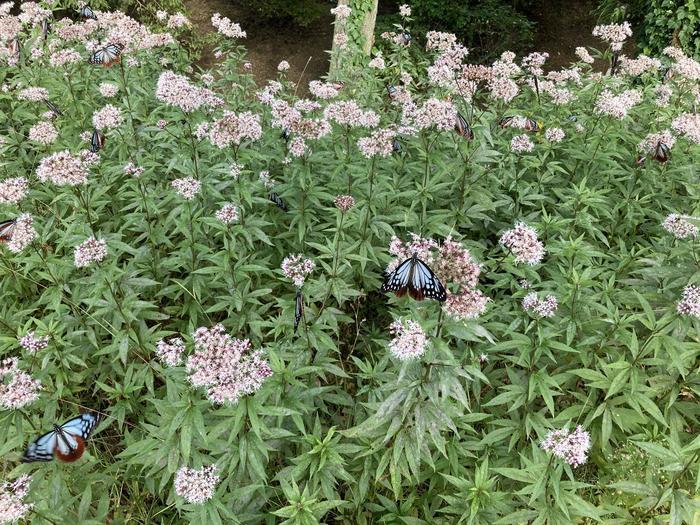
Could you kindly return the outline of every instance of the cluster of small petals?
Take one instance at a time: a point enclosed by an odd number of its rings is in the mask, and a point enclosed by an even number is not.
[[[101,262],[107,255],[107,246],[106,241],[94,237],[90,237],[74,249],[74,263],[77,268],[83,268],[95,263]]]
[[[465,287],[472,288],[477,285],[481,269],[479,264],[474,261],[468,249],[464,248],[461,244],[448,237],[440,244],[433,268],[435,272],[443,282],[455,283]]]
[[[523,223],[517,223],[514,228],[503,233],[500,238],[499,243],[510,250],[514,254],[516,263],[526,263],[532,265],[540,263],[544,256],[545,250],[543,243],[539,241],[535,230]]]
[[[284,60],[278,64],[277,69],[280,72],[285,72],[289,70],[290,69],[290,65],[288,61]]]
[[[92,122],[94,127],[99,130],[103,130],[117,128],[123,123],[124,119],[121,109],[118,108],[110,104],[108,104],[99,110],[95,111],[92,118]]]
[[[21,100],[34,101],[42,101],[48,99],[48,90],[44,88],[38,87],[30,87],[22,90],[17,94],[17,98]]]
[[[240,145],[243,140],[257,141],[262,135],[262,128],[260,122],[260,116],[251,112],[245,112],[238,114],[231,111],[225,111],[222,117],[212,122],[209,128],[209,139],[212,144],[222,149],[232,145]]]
[[[112,83],[103,82],[99,86],[99,91],[102,96],[106,98],[110,98],[115,96],[119,89],[117,85]]]
[[[192,200],[201,191],[201,182],[193,177],[186,177],[173,180],[171,184],[172,186],[180,196],[187,200]]]
[[[577,467],[586,463],[588,451],[591,447],[590,434],[579,425],[571,434],[567,429],[554,430],[549,432],[541,444],[542,449],[565,461],[573,467]]]
[[[324,111],[324,117],[326,120],[333,121],[341,125],[353,127],[364,127],[371,128],[376,127],[379,123],[379,117],[373,110],[364,110],[353,100],[333,102],[327,106]]]
[[[437,249],[439,246],[435,240],[428,238],[423,238],[416,234],[411,233],[411,242],[405,242],[395,236],[392,237],[389,247],[389,253],[395,257],[388,265],[386,272],[390,273],[394,270],[405,260],[415,255],[427,264],[432,264],[434,260],[433,250]]]
[[[590,54],[588,50],[584,47],[576,47],[575,52],[576,56],[583,62],[589,64],[594,63],[594,59]]]
[[[40,23],[51,16],[51,11],[42,7],[36,2],[29,1],[27,2],[23,2],[20,6],[21,13],[18,15],[18,19],[24,24],[29,25],[35,25]]]
[[[610,90],[606,89],[597,97],[595,108],[597,112],[611,116],[618,119],[622,119],[627,115],[628,111],[642,100],[642,96],[640,92],[634,89],[625,91],[618,95],[614,95]]]
[[[145,168],[140,166],[136,166],[133,162],[128,162],[123,168],[124,174],[132,176],[135,178],[139,178],[144,172]]]
[[[426,50],[431,50],[444,51],[448,49],[456,43],[457,39],[454,34],[450,33],[435,31],[429,31],[426,35]]]
[[[21,338],[20,337],[19,343],[21,347],[30,353],[36,353],[36,352],[44,349],[48,346],[49,336],[37,337],[33,331],[30,331]]]
[[[522,304],[524,310],[531,314],[541,317],[552,317],[555,313],[558,307],[558,303],[556,297],[550,294],[543,299],[539,299],[536,292],[531,292],[523,299]]]
[[[393,142],[395,135],[395,131],[390,128],[385,128],[374,131],[369,137],[365,137],[358,139],[357,144],[359,149],[366,158],[372,158],[376,156],[387,157],[391,155],[393,151]]]
[[[81,150],[79,154],[82,161],[86,167],[90,167],[95,165],[100,162],[100,158],[99,153],[88,150]]]
[[[225,224],[230,224],[236,222],[239,218],[239,212],[237,207],[234,204],[228,203],[222,206],[215,214],[217,219]]]
[[[673,89],[669,86],[661,84],[655,89],[656,97],[655,104],[659,107],[666,107],[670,104],[670,100],[673,93]]]
[[[243,31],[240,24],[232,22],[228,17],[223,17],[218,13],[214,13],[211,19],[212,26],[216,28],[219,33],[225,36],[238,39],[247,37],[246,31]]]
[[[554,127],[555,128],[548,128],[545,132],[545,137],[549,142],[558,143],[562,141],[565,137],[565,133],[563,129]]]
[[[300,99],[295,102],[293,108],[298,111],[302,113],[306,113],[314,111],[319,109],[322,107],[321,104],[316,101],[307,99]]]
[[[524,134],[514,136],[511,142],[511,150],[514,152],[531,152],[534,148],[534,144],[528,135]]]
[[[271,178],[270,173],[270,172],[266,170],[259,172],[259,181],[263,184],[265,188],[270,189],[276,184],[275,180]]]
[[[441,131],[446,131],[454,129],[456,110],[452,102],[433,98],[430,98],[421,106],[411,103],[404,104],[403,108],[401,124],[405,127],[420,131],[434,126]]]
[[[196,469],[184,467],[179,468],[176,474],[174,482],[175,491],[178,496],[183,497],[189,504],[201,504],[212,498],[220,478],[216,464]]]
[[[661,61],[658,59],[649,57],[643,54],[634,59],[624,56],[620,58],[620,73],[632,76],[639,76],[648,71],[655,72],[661,68]]]
[[[700,319],[700,286],[692,285],[687,285],[683,290],[681,299],[677,304],[677,311],[680,315],[691,316]]]
[[[16,17],[10,16],[0,16],[0,42],[8,42],[14,40],[18,35],[21,30],[21,24],[20,20]]]
[[[689,57],[684,56],[676,60],[678,61],[672,66],[673,74],[686,79],[697,82],[700,78],[700,63],[697,61]]]
[[[342,49],[346,47],[349,41],[348,35],[344,32],[338,32],[334,34],[333,43],[337,48]]]
[[[346,20],[350,16],[351,12],[351,8],[346,5],[341,4],[336,7],[331,9],[330,12],[335,16],[337,20]]]
[[[646,136],[645,139],[640,142],[638,146],[639,151],[644,154],[653,154],[659,144],[663,144],[670,150],[674,145],[676,140],[669,130],[665,130],[657,133],[651,133]]]
[[[29,186],[27,178],[23,177],[13,177],[15,178],[10,178],[0,181],[0,204],[16,204],[22,200],[27,194]]]
[[[10,239],[7,244],[7,248],[14,253],[18,253],[22,251],[31,244],[36,237],[37,233],[33,226],[33,218],[29,213],[24,213],[15,220],[15,224]]]
[[[76,50],[72,48],[67,48],[65,49],[57,50],[50,55],[49,59],[49,63],[54,67],[59,67],[64,65],[77,63],[82,61],[83,59],[82,55]]]
[[[223,100],[208,89],[200,86],[195,86],[185,77],[169,71],[164,71],[160,76],[157,83],[156,94],[156,98],[187,113],[191,112],[204,106],[211,107],[216,107],[223,104]]]
[[[678,239],[685,239],[689,237],[695,239],[698,234],[698,227],[694,224],[687,220],[685,216],[674,214],[669,214],[662,224],[662,227]]]
[[[491,299],[483,294],[482,292],[476,289],[462,288],[459,293],[454,294],[448,291],[447,299],[443,307],[446,314],[452,318],[459,321],[476,319],[486,311],[487,306]]]
[[[293,282],[295,286],[299,288],[303,286],[307,275],[313,271],[315,267],[313,260],[306,258],[301,254],[291,255],[283,260],[281,267],[283,274]]]
[[[170,16],[167,21],[166,26],[170,29],[176,29],[184,27],[190,26],[191,24],[188,18],[184,14],[180,12],[176,12],[176,13]]]
[[[308,149],[305,139],[302,137],[295,137],[289,142],[288,147],[288,151],[291,156],[296,157],[302,157],[307,153]]]
[[[337,209],[339,209],[342,213],[346,213],[355,206],[355,200],[353,196],[347,195],[339,195],[334,199],[334,203]]]
[[[491,95],[495,100],[501,100],[506,103],[511,101],[519,93],[519,87],[514,81],[506,77],[499,77],[493,77],[488,83]]]
[[[528,71],[533,75],[540,76],[544,73],[542,67],[545,63],[548,58],[549,58],[549,54],[545,52],[533,52],[524,57],[522,60],[521,66]]]
[[[86,41],[92,34],[98,30],[100,24],[95,20],[89,19],[79,22],[75,22],[67,18],[63,18],[54,25],[53,30],[57,36],[66,41]]]
[[[614,51],[619,51],[626,40],[632,36],[632,29],[629,22],[626,21],[621,24],[617,24],[599,25],[594,27],[592,34],[604,41],[609,43]]]
[[[421,326],[417,323],[411,320],[402,321],[400,319],[393,322],[390,326],[390,332],[394,337],[389,343],[389,350],[394,357],[402,361],[409,361],[419,358],[424,354],[428,344],[427,336]]]
[[[18,358],[8,358],[0,362],[0,407],[7,409],[19,409],[29,404],[38,398],[42,386],[40,381],[33,378],[18,367]]]
[[[182,361],[182,355],[185,350],[185,344],[182,338],[176,337],[169,340],[162,339],[157,342],[156,347],[156,357],[167,366],[170,367],[178,366]]]
[[[40,144],[48,145],[54,142],[58,137],[58,131],[52,123],[47,121],[41,121],[30,128],[28,135],[29,139]]]
[[[318,98],[323,99],[331,99],[337,97],[339,93],[339,90],[336,84],[331,83],[327,83],[316,80],[309,82],[309,90],[312,94]]]
[[[382,70],[386,67],[385,61],[383,57],[381,52],[380,52],[368,63],[368,67],[370,68]]]
[[[0,524],[7,524],[16,522],[25,519],[27,514],[34,505],[23,502],[29,491],[29,486],[31,479],[30,475],[24,474],[13,482],[5,481],[0,486]]]
[[[700,114],[696,113],[683,113],[677,117],[672,121],[671,128],[680,135],[696,144],[700,144]]]
[[[72,155],[67,149],[53,154],[43,159],[36,171],[37,176],[41,182],[49,181],[57,185],[69,185],[74,186],[83,184],[87,181],[88,173],[86,164],[80,157]]]
[[[206,387],[208,400],[217,405],[226,403],[235,404],[242,396],[251,394],[260,389],[266,378],[272,375],[272,370],[260,351],[253,351],[249,340],[234,339],[227,333],[222,325],[218,324],[210,329],[203,327],[198,328],[193,335],[195,343],[195,352],[187,358],[186,368],[189,382],[195,387]]]
[[[404,17],[408,17],[411,16],[411,8],[408,4],[403,4],[399,6],[399,12],[400,16]]]

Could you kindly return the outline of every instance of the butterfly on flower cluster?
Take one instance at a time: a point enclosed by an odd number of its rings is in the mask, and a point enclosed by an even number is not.
[[[119,43],[112,43],[95,51],[88,59],[88,63],[92,65],[101,65],[104,67],[109,67],[120,62],[121,58],[121,54],[124,48],[124,45]]]
[[[50,461],[55,457],[64,462],[74,462],[82,456],[85,450],[85,442],[100,421],[99,415],[92,413],[84,413],[67,421],[61,425],[54,424],[53,430],[39,437],[29,445],[22,458],[22,462]]]
[[[474,138],[474,133],[470,125],[464,117],[460,113],[456,113],[455,122],[455,131],[461,136],[471,142]]]
[[[422,262],[415,253],[413,256],[405,260],[394,270],[387,275],[381,289],[382,293],[393,292],[400,297],[407,293],[413,298],[419,301],[425,298],[432,299],[443,302],[447,299],[446,289],[439,279],[426,263]]]

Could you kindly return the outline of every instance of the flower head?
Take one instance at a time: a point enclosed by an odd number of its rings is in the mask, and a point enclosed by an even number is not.
[[[247,37],[246,31],[243,31],[240,24],[232,22],[228,17],[223,17],[218,13],[214,13],[211,19],[212,26],[216,28],[219,33],[230,38],[238,39]]]
[[[334,200],[335,205],[342,213],[346,213],[355,206],[355,200],[352,196],[348,195],[338,195]]]
[[[189,504],[201,504],[213,497],[215,490],[220,478],[216,464],[197,469],[182,467],[177,471],[174,483],[175,491],[177,495],[183,497]]]
[[[44,145],[48,145],[54,142],[58,137],[58,132],[53,124],[47,121],[41,121],[30,128],[28,136],[30,140]]]
[[[463,287],[459,293],[454,293],[448,292],[446,301],[443,307],[445,313],[453,319],[463,321],[475,319],[485,313],[487,306],[491,299],[485,295],[480,290]]]
[[[515,263],[525,263],[533,265],[540,263],[543,258],[545,251],[543,243],[539,241],[535,230],[522,223],[517,223],[514,228],[503,233],[499,241],[502,245],[512,251],[515,256]]]
[[[35,332],[30,331],[19,340],[20,346],[28,352],[31,353],[36,353],[36,352],[44,349],[48,346],[49,336],[36,337]]]
[[[698,234],[698,227],[687,220],[684,216],[676,214],[669,214],[662,224],[663,228],[675,237],[679,239],[685,239],[689,237],[695,239]]]
[[[22,200],[26,196],[29,187],[28,180],[24,177],[17,177],[13,178],[10,178],[0,181],[0,204],[16,204]]]
[[[687,285],[682,292],[682,298],[677,304],[677,312],[681,315],[694,317],[700,319],[700,287],[695,285]]]
[[[278,64],[277,69],[280,72],[285,72],[289,70],[290,68],[290,64],[285,59]]]
[[[17,218],[9,240],[6,245],[10,251],[14,253],[18,253],[22,251],[31,244],[37,235],[36,231],[33,226],[33,218],[29,213],[24,213]]]
[[[640,92],[636,90],[627,90],[618,95],[614,95],[609,89],[605,89],[598,97],[595,108],[597,112],[611,116],[618,119],[624,118],[632,107],[641,102],[642,96]]]
[[[565,133],[563,129],[554,127],[555,128],[548,128],[545,132],[545,138],[550,142],[554,143],[558,143],[562,141],[565,137]]]
[[[587,460],[587,453],[591,446],[590,435],[579,424],[573,432],[563,429],[550,431],[541,443],[542,449],[565,461],[572,466],[575,467],[585,464]]]
[[[400,319],[393,322],[390,326],[390,333],[395,336],[389,343],[389,349],[393,356],[402,361],[406,361],[416,359],[422,356],[425,352],[428,342],[427,336],[419,324],[411,320],[402,321]]]
[[[162,339],[157,342],[156,347],[156,355],[160,361],[164,363],[166,366],[173,367],[179,365],[182,360],[182,354],[185,350],[185,344],[182,338],[176,337],[169,340]]]
[[[104,82],[99,85],[99,91],[102,96],[106,98],[110,98],[115,96],[120,88],[115,84]]]
[[[156,94],[156,98],[169,105],[180,108],[184,112],[188,113],[203,107],[216,107],[223,104],[223,99],[215,95],[215,93],[209,89],[191,84],[187,78],[169,71],[164,71],[160,76],[157,83]]]
[[[408,4],[404,4],[399,6],[399,12],[400,16],[404,17],[408,17],[411,16],[411,8]]]
[[[632,34],[632,29],[629,22],[626,21],[621,24],[596,25],[593,30],[593,35],[610,44],[613,51],[619,51],[622,49],[622,45]]]
[[[7,409],[19,409],[29,404],[38,398],[42,386],[40,381],[34,379],[28,374],[19,368],[17,358],[10,358],[0,361],[0,407]],[[9,382],[5,378],[10,378]]]
[[[283,272],[286,277],[292,280],[295,285],[299,288],[303,286],[306,276],[314,270],[315,264],[312,259],[305,258],[301,253],[296,255],[290,255],[283,260],[281,267]]]
[[[123,122],[124,118],[120,109],[110,104],[109,104],[94,112],[92,119],[93,125],[96,129],[101,130],[111,129],[119,127]]]
[[[524,134],[514,136],[511,142],[511,150],[514,152],[531,152],[534,148],[534,144],[528,135]]]
[[[18,93],[17,97],[21,100],[34,101],[42,101],[48,99],[48,90],[44,88],[38,87],[30,87],[24,89]]]
[[[81,157],[72,155],[67,149],[53,154],[41,160],[40,164],[36,172],[38,179],[43,182],[49,181],[59,186],[66,185],[75,186],[83,184],[87,182],[88,173],[86,164]]]
[[[186,200],[193,200],[200,191],[201,189],[201,182],[193,177],[187,177],[183,178],[172,180],[171,186],[175,189],[178,194]]]
[[[100,263],[107,255],[107,246],[106,241],[92,237],[90,237],[74,249],[74,263],[77,269],[89,266],[94,262]]]
[[[239,212],[237,207],[234,204],[228,203],[222,206],[216,213],[216,218],[225,224],[231,224],[237,221],[239,217]]]
[[[255,141],[261,138],[262,134],[262,128],[260,122],[260,116],[250,112],[244,112],[239,114],[229,111],[225,111],[222,117],[212,122],[209,128],[209,139],[212,144],[222,149],[232,145],[240,145],[243,140],[248,140]]]
[[[583,62],[589,64],[595,63],[593,58],[585,47],[577,47],[575,51],[576,56]]]
[[[545,297],[545,299],[539,299],[536,292],[531,292],[523,299],[522,304],[523,308],[529,313],[539,317],[552,317],[555,313],[558,307],[558,303],[556,297],[550,294]]]
[[[0,523],[4,524],[11,523],[24,519],[33,506],[32,504],[24,503],[24,499],[29,492],[29,486],[31,479],[30,475],[24,474],[13,482],[5,481],[0,486]]]

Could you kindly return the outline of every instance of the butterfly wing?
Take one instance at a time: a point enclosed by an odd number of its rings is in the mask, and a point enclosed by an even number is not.
[[[473,131],[471,127],[464,117],[458,112],[455,119],[455,131],[461,136],[469,140],[473,140],[474,136]]]
[[[0,222],[0,242],[10,242],[16,223],[16,219],[10,219],[12,220],[7,220]]]
[[[88,59],[88,63],[92,65],[100,65],[105,63],[105,59],[106,53],[104,47],[94,52]]]
[[[446,291],[443,285],[433,271],[423,262],[419,259],[415,258],[408,286],[409,293],[414,299],[419,300],[425,298],[437,300],[441,302],[445,301],[447,297]]]
[[[24,463],[43,461],[51,461],[54,456],[54,452],[57,442],[57,434],[54,430],[41,436],[29,445],[21,460]]]
[[[44,99],[44,101],[51,112],[52,112],[57,116],[62,116],[63,114],[62,112],[57,106],[47,99]]]
[[[402,296],[406,293],[413,264],[413,258],[409,258],[404,261],[394,270],[387,275],[381,289],[381,293],[394,292],[398,297]]]
[[[79,13],[82,18],[88,19],[92,19],[97,20],[97,17],[94,12],[89,6],[85,5],[86,6],[81,7]]]
[[[94,129],[91,139],[91,143],[90,152],[96,153],[104,147],[105,140],[105,136],[98,129]]]
[[[296,333],[301,319],[302,319],[304,311],[303,295],[301,290],[297,290],[296,294],[295,303],[295,308],[294,329],[294,333]]]
[[[81,437],[83,440],[87,440],[90,435],[101,419],[97,414],[89,412],[91,413],[84,413],[63,423],[60,427],[63,432],[69,434]]]
[[[279,195],[275,192],[270,192],[269,195],[269,200],[273,202],[276,206],[284,211],[287,211],[288,209],[286,204]]]

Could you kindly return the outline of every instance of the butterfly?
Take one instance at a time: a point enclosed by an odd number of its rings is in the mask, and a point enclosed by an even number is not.
[[[573,122],[577,122],[578,118],[576,115],[569,115],[571,116],[567,117],[569,121]]]
[[[437,300],[441,302],[445,301],[447,297],[445,288],[439,279],[429,267],[415,255],[405,260],[393,271],[387,275],[381,289],[382,292],[393,292],[400,297],[404,295],[408,292],[410,296],[419,301],[425,298]]]
[[[90,152],[96,153],[104,147],[105,141],[105,137],[103,133],[96,129],[94,129],[92,135],[91,139]]]
[[[269,193],[269,200],[273,202],[276,206],[284,211],[288,211],[287,205],[277,193],[273,191]]]
[[[92,19],[97,20],[97,17],[95,13],[89,6],[85,5],[85,6],[81,7],[79,11],[79,14],[82,18],[87,19]]]
[[[21,56],[21,48],[20,43],[17,37],[10,42],[8,52],[10,56],[14,59],[16,63],[19,63]]]
[[[119,62],[121,53],[124,48],[124,45],[119,43],[112,43],[94,52],[88,59],[88,63],[92,65],[101,65],[104,67],[109,67]]]
[[[512,127],[514,116],[504,116],[499,120],[498,125],[502,128]]]
[[[29,445],[21,460],[25,463],[39,461],[51,461],[55,456],[60,460],[66,462],[73,462],[81,457],[85,449],[85,442],[99,422],[101,417],[94,413],[84,413],[67,421],[61,425],[55,425],[53,430],[39,437]]]
[[[659,141],[657,144],[652,158],[657,161],[663,163],[667,162],[670,158],[670,149],[667,144],[663,143]]]
[[[395,85],[388,84],[386,87],[389,97],[389,98],[393,100],[398,94],[398,89]]]
[[[407,32],[403,32],[400,36],[400,41],[402,45],[407,46],[411,44],[412,38],[411,34]]]
[[[535,133],[540,132],[541,128],[538,122],[530,118],[526,118],[525,123],[523,128],[527,131],[533,132]]]
[[[44,99],[44,101],[47,106],[54,115],[59,116],[63,116],[63,114],[61,110],[54,104],[47,99]]]
[[[285,127],[281,135],[281,138],[285,140],[285,142],[288,142],[290,138],[290,129]]]
[[[401,146],[400,142],[398,140],[394,138],[392,141],[392,148],[393,152],[401,152],[402,147]]]
[[[51,29],[51,25],[46,17],[41,22],[41,31],[44,38],[44,40],[46,40]]]
[[[662,82],[666,83],[671,80],[674,76],[675,72],[673,68],[669,66],[669,67],[666,68],[664,72]]]
[[[302,319],[304,312],[304,308],[303,295],[300,289],[296,291],[295,303],[294,326],[294,333],[296,334],[301,318]]]
[[[455,131],[461,136],[465,138],[469,141],[472,141],[474,138],[474,134],[472,128],[466,120],[460,113],[456,113],[455,122]]]
[[[646,156],[638,155],[635,161],[636,166],[640,166],[644,164],[646,160]]]
[[[9,219],[11,220],[0,221],[0,242],[8,242],[11,240],[16,224],[16,219]]]

